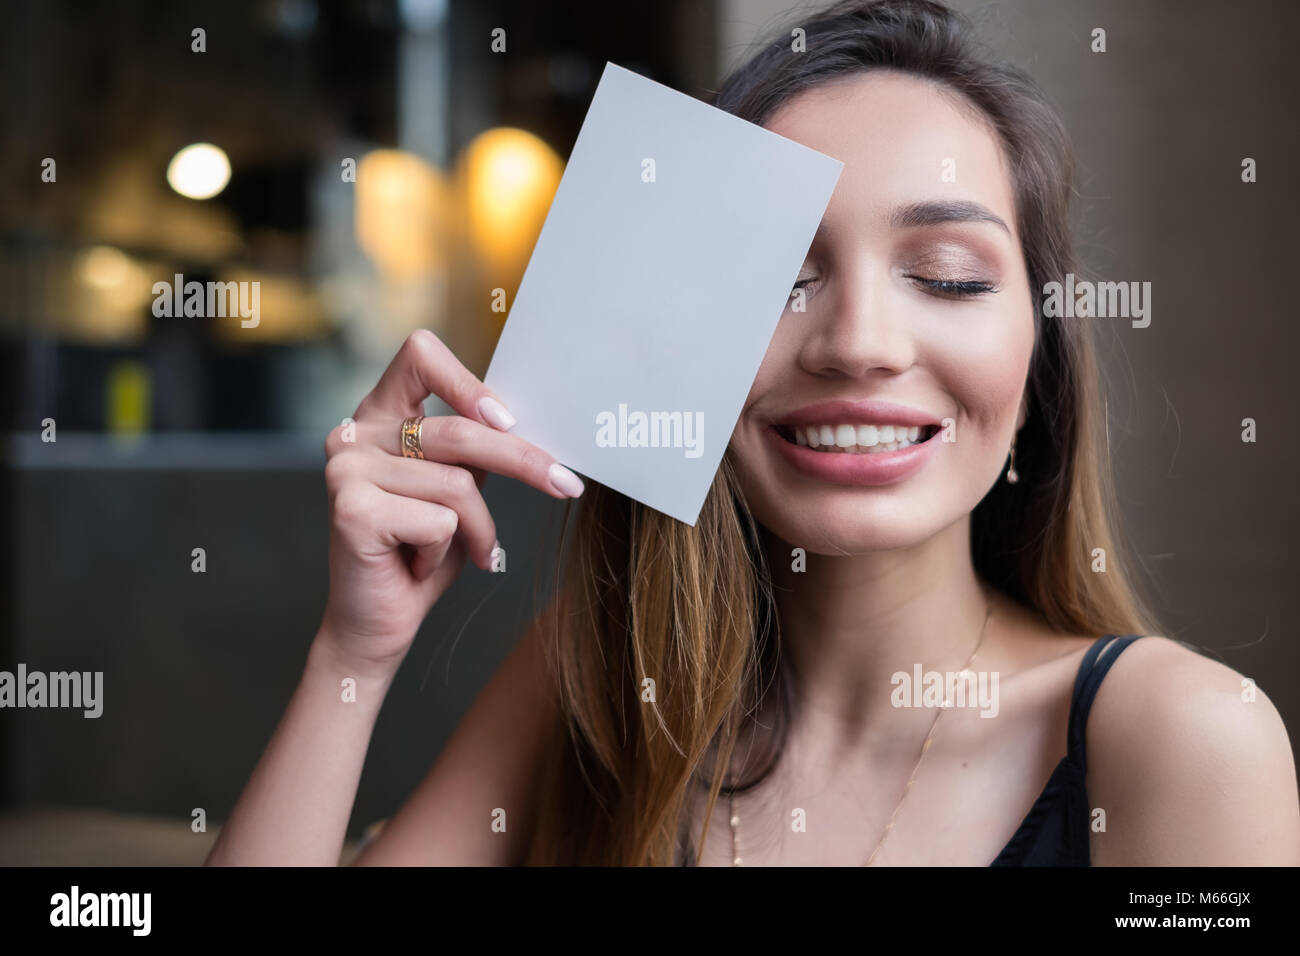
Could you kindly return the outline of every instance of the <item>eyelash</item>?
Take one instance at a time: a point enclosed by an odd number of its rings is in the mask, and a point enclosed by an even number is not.
[[[937,279],[930,279],[908,273],[905,277],[933,290],[940,295],[950,297],[968,297],[996,292],[997,288],[994,284],[982,281],[960,281]],[[818,281],[814,278],[797,281],[792,288],[792,294],[801,288],[806,290],[809,285]]]
[[[996,286],[991,283],[976,280],[972,281],[957,281],[937,279],[930,279],[920,276],[908,274],[904,277],[911,279],[943,295],[957,297],[966,297],[990,293],[996,291]]]

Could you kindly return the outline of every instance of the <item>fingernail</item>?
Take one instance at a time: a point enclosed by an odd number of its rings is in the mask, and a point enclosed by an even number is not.
[[[518,422],[515,418],[501,403],[490,397],[485,396],[478,402],[478,409],[483,419],[493,426],[506,432]]]
[[[558,463],[550,465],[548,476],[554,488],[561,493],[569,497],[576,497],[582,494],[584,487],[583,482],[571,471]]]

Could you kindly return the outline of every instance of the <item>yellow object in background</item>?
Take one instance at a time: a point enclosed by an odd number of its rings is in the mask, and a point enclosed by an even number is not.
[[[447,213],[444,177],[435,167],[420,157],[400,150],[380,149],[363,156],[357,168],[355,223],[358,244],[388,280],[402,282],[433,274],[442,267],[444,258],[441,241],[441,223]]]
[[[109,432],[116,436],[127,439],[137,438],[148,430],[150,422],[151,394],[151,381],[148,369],[144,363],[133,360],[121,360],[111,365],[107,378],[107,417],[106,426]]]
[[[564,164],[551,148],[540,138],[522,129],[504,127],[487,130],[474,138],[462,154],[460,175],[468,207],[470,233],[475,251],[490,269],[506,269],[520,274],[537,239],[564,170]]]

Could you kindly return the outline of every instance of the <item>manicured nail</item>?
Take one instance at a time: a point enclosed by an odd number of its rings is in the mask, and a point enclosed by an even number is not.
[[[501,403],[490,397],[485,396],[478,402],[478,409],[484,420],[494,427],[506,432],[518,422],[515,418]]]
[[[583,482],[571,471],[558,463],[550,465],[548,476],[554,488],[562,494],[571,497],[576,497],[582,494],[584,487]]]

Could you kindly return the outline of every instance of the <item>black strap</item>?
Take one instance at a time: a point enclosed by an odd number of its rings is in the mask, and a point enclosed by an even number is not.
[[[1107,635],[1096,640],[1085,654],[1076,678],[1070,709],[1068,731],[1068,757],[1086,772],[1086,755],[1085,736],[1087,721],[1093,701],[1100,686],[1111,666],[1125,648],[1138,639],[1142,635],[1127,635],[1119,637]]]

